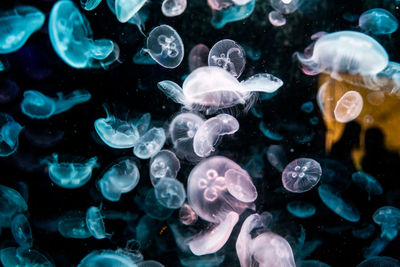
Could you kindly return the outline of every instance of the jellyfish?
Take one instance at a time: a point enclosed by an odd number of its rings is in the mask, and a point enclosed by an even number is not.
[[[399,25],[398,21],[394,15],[388,11],[384,9],[380,8],[373,8],[361,14],[359,18],[359,26],[363,31],[377,35],[383,35],[390,34],[396,31]]]
[[[281,141],[285,138],[280,133],[276,132],[275,131],[268,128],[266,124],[262,121],[259,123],[259,127],[260,131],[264,134],[264,136],[272,140],[279,141]]]
[[[377,267],[375,266],[384,267],[399,267],[400,265],[400,261],[396,259],[390,257],[384,256],[375,256],[367,259],[360,263],[357,267]]]
[[[247,57],[254,61],[258,61],[261,57],[261,50],[257,48],[255,48],[249,45],[243,44],[242,46],[245,52],[246,56]]]
[[[255,4],[256,2],[255,0],[251,0],[251,1],[244,5],[231,5],[224,7],[220,10],[214,13],[212,19],[211,18],[211,23],[214,28],[219,29],[223,28],[227,23],[244,20],[252,14],[255,8]],[[216,1],[214,0],[209,0],[209,4],[210,2],[211,1]]]
[[[135,162],[132,158],[124,158],[115,164],[106,171],[102,177],[98,182],[98,186],[104,198],[110,201],[119,201],[121,194],[129,192],[135,188],[139,182],[140,176],[138,168]]]
[[[187,254],[180,254],[179,256],[179,260],[182,266],[187,267],[201,267],[205,266],[214,267],[222,266],[223,263],[225,259],[225,253],[217,252],[219,253],[207,254],[209,255],[198,256]]]
[[[4,267],[27,266],[55,267],[54,263],[39,251],[32,249],[22,249],[14,247],[8,247],[0,250],[0,260]]]
[[[209,49],[206,45],[202,44],[198,44],[192,48],[189,54],[188,58],[189,68],[191,72],[196,69],[200,67],[203,67],[208,65],[208,61]]]
[[[115,0],[115,13],[117,17],[118,20],[123,23],[127,22],[144,6],[147,1],[148,0]]]
[[[58,154],[54,153],[51,157],[42,161],[48,165],[48,171],[50,179],[57,185],[61,187],[69,189],[73,189],[81,187],[88,182],[91,177],[93,168],[99,168],[99,164],[97,162],[97,157],[93,157],[87,160],[74,160],[60,161]]]
[[[144,35],[143,31],[145,27],[145,23],[147,20],[149,16],[149,12],[144,6],[138,11],[127,21],[128,23],[136,25],[138,29],[143,36],[145,36],[145,33]],[[112,13],[118,18],[116,14],[116,1],[114,0],[107,0],[107,5]]]
[[[178,172],[180,168],[180,163],[177,157],[172,151],[168,150],[162,150],[152,157],[150,161],[150,180],[153,186],[156,186],[158,182],[162,179],[166,177],[171,178],[176,178]]]
[[[208,55],[208,66],[217,66],[222,68],[226,70],[230,73],[237,79],[242,73],[245,67],[246,63],[245,53],[242,47],[234,41],[229,39],[224,39],[217,42],[211,49]]]
[[[289,14],[294,12],[297,10],[301,3],[301,0],[270,0],[270,3],[272,7],[273,8],[277,11],[282,14]]]
[[[19,246],[25,249],[27,249],[31,248],[33,243],[32,232],[28,219],[23,214],[19,213],[13,217],[11,224],[11,231],[15,241],[17,242]]]
[[[214,224],[212,228],[206,232],[200,233],[192,237],[188,244],[191,251],[196,255],[203,255],[213,253],[219,250],[225,244],[238,220],[240,214],[247,208],[254,208],[253,202],[257,197],[257,192],[248,173],[237,164],[228,158],[220,156],[215,156],[203,160],[194,167],[189,175],[187,187],[188,202],[196,214],[205,220]]]
[[[274,233],[267,231],[266,227],[272,218],[272,215],[267,212],[260,215],[256,213],[249,216],[246,219],[243,223],[238,237],[236,243],[236,250],[240,263],[241,267],[261,266],[270,267],[284,266],[287,267],[296,267],[295,263],[293,253],[289,243],[282,237]],[[256,228],[259,234],[254,239],[252,234]]]
[[[316,213],[316,209],[315,206],[307,202],[303,201],[292,201],[288,203],[286,207],[289,212],[293,215],[299,218],[308,218],[312,216]]]
[[[173,17],[181,15],[185,10],[187,5],[187,0],[163,0],[161,9],[163,14],[168,17]]]
[[[91,99],[91,95],[88,91],[84,90],[76,90],[69,94],[65,95],[59,91],[56,98],[52,98],[45,95],[40,92],[32,90],[24,91],[24,98],[20,106],[23,113],[29,117],[35,119],[47,119],[54,115],[62,113],[70,109],[74,106],[88,101]]]
[[[135,54],[133,57],[133,61],[135,64],[142,65],[154,65],[158,63],[147,53],[146,54],[144,47],[137,52]]]
[[[375,75],[385,69],[388,64],[388,55],[384,48],[376,41],[372,38],[365,34],[353,31],[341,31],[327,34],[319,38],[314,45],[312,56],[308,57],[297,53],[297,56],[304,69],[303,72],[313,75],[323,72],[330,73],[331,77],[338,80],[342,80],[340,73],[346,73],[364,75]]]
[[[80,2],[83,9],[87,10],[88,11],[94,10],[101,2],[103,0],[81,0]]]
[[[17,150],[19,142],[18,139],[20,133],[23,128],[21,125],[14,121],[14,119],[9,115],[5,113],[0,113],[0,157],[5,157],[9,156],[14,153]]]
[[[186,204],[183,204],[179,211],[179,221],[185,225],[191,225],[195,223],[197,221],[198,217],[197,215],[189,205],[185,203]]]
[[[383,238],[377,237],[379,238],[374,239],[368,247],[364,249],[363,253],[363,257],[368,258],[379,255],[387,246],[390,242],[390,240]]]
[[[23,5],[25,6],[17,6],[12,10],[2,11],[0,14],[0,20],[1,22],[0,31],[3,34],[0,37],[0,54],[6,54],[11,53],[18,50],[25,44],[27,40],[33,33],[37,31],[43,26],[45,19],[45,14],[35,7],[29,6]]]
[[[375,232],[375,227],[373,224],[367,223],[369,224],[364,225],[360,228],[353,229],[352,231],[352,235],[357,238],[360,239],[367,239],[371,237]]]
[[[320,164],[316,161],[312,159],[306,158],[300,158],[291,162],[287,165],[282,173],[282,182],[285,189],[291,192],[296,193],[302,193],[310,190],[318,183],[320,179],[322,174],[322,170]]]
[[[390,206],[384,206],[375,211],[373,215],[373,219],[375,223],[381,226],[381,238],[387,239],[388,240],[392,240],[397,236],[399,228],[400,220],[400,211],[398,208]]]
[[[50,14],[49,23],[49,34],[51,43],[54,49],[59,56],[65,63],[74,68],[97,68],[101,67],[106,69],[119,58],[119,48],[117,44],[110,40],[106,39],[102,39],[94,40],[92,31],[89,22],[79,10],[77,6],[72,1],[64,0],[60,0],[54,4]]]
[[[133,151],[135,156],[141,159],[148,159],[152,157],[158,153],[162,148],[163,147],[166,140],[165,132],[164,129],[154,127],[149,130],[143,135],[142,135],[136,143]]]
[[[344,123],[346,123],[353,120],[357,118],[361,112],[363,107],[363,100],[361,94],[356,91],[348,91],[339,99],[336,105],[334,112],[335,119],[339,122]]]
[[[133,259],[130,254],[122,250],[97,250],[93,251],[84,257],[78,265],[78,267],[86,267],[107,266],[132,267],[137,265]]]
[[[26,202],[22,196],[15,190],[9,187],[0,184],[0,201],[1,205],[0,210],[0,231],[2,226],[7,228],[11,226],[11,223],[15,215],[23,213],[27,211],[28,207]]]
[[[271,11],[270,13],[269,11],[268,17],[269,21],[273,26],[278,27],[284,26],[286,23],[286,19],[280,12],[276,11]]]
[[[99,239],[109,238],[111,235],[105,232],[105,225],[103,219],[104,217],[101,213],[101,212],[100,208],[92,206],[87,210],[86,215],[86,225],[89,231],[94,238]]]
[[[231,6],[232,6],[232,2],[229,0],[207,0],[207,2],[209,6],[212,10],[220,10],[225,9]]]
[[[177,180],[178,179],[173,178],[165,177],[158,182],[155,186],[155,195],[159,203],[165,207],[169,209],[176,209],[180,208],[183,204],[186,198],[186,193],[182,183]]]
[[[4,80],[0,81],[0,104],[5,104],[10,102],[18,96],[20,90],[18,85],[15,82],[8,79],[2,79]]]
[[[308,114],[312,113],[314,109],[314,105],[313,102],[309,101],[306,102],[301,105],[301,110],[306,113]]]
[[[155,189],[149,189],[147,193],[144,202],[144,209],[147,215],[152,218],[158,220],[165,220],[169,218],[172,214],[174,210],[166,207],[159,202],[156,196]]]
[[[381,186],[379,182],[372,176],[366,173],[362,172],[356,172],[352,174],[352,179],[355,184],[360,188],[368,192],[369,198],[370,200],[370,195],[381,195],[383,191]]]
[[[139,267],[165,267],[164,265],[156,261],[152,260],[145,260],[147,261],[142,261],[137,263],[136,266]]]
[[[70,213],[66,215],[61,217],[58,221],[57,228],[58,232],[64,237],[66,238],[79,239],[85,239],[91,237],[92,235],[88,228],[86,224],[86,220],[85,216],[86,215],[81,212],[70,212]]]
[[[206,157],[210,155],[214,150],[214,146],[222,135],[229,135],[234,133],[239,130],[239,124],[237,120],[233,116],[226,114],[220,114],[207,120],[199,127],[194,137],[193,142],[193,149],[196,154],[200,157]]]
[[[243,90],[254,91],[258,91],[264,93],[268,93],[270,94],[275,92],[283,85],[283,81],[280,79],[270,74],[266,73],[260,73],[252,76],[241,82],[242,86],[246,89]]]
[[[351,204],[344,201],[334,190],[334,188],[326,184],[323,184],[318,187],[318,193],[323,203],[330,209],[338,215],[344,219],[351,222],[358,222],[360,219],[360,214],[357,208]]]

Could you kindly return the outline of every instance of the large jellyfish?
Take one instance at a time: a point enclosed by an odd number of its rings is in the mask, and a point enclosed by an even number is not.
[[[54,49],[63,61],[72,67],[77,68],[97,68],[99,67],[106,68],[113,63],[119,58],[119,48],[117,44],[110,40],[106,39],[102,39],[94,40],[92,31],[89,22],[79,10],[77,6],[72,1],[64,0],[60,0],[54,4],[50,14],[49,23],[49,32],[50,40]]]
[[[362,30],[368,33],[371,33],[377,35],[383,35],[390,34],[394,32],[398,29],[399,23],[395,16],[387,10],[380,8],[374,8],[369,10],[368,10],[361,14],[359,18],[359,25]]]
[[[4,11],[0,13],[0,30],[1,34],[0,39],[0,54],[4,54],[11,53],[21,48],[26,42],[29,37],[43,26],[45,19],[45,15],[41,11],[34,7],[25,5],[23,6],[18,6],[11,10]]]
[[[364,103],[363,104],[363,99],[360,93],[356,91],[348,91],[339,99],[334,110],[334,114],[335,118],[338,122],[346,123],[355,119],[359,116],[362,110]]]
[[[285,168],[282,173],[282,182],[285,189],[291,192],[296,193],[302,193],[310,190],[318,183],[320,179],[322,174],[322,170],[320,164],[316,161],[312,159],[306,158],[299,158],[289,163]]]
[[[135,162],[132,158],[125,158],[119,161],[106,171],[102,177],[98,182],[98,185],[102,194],[104,198],[115,202],[120,200],[121,194],[129,192],[135,188],[139,182],[140,176],[138,168]]]
[[[180,208],[183,204],[186,198],[186,193],[183,184],[174,178],[165,177],[158,182],[155,187],[155,195],[159,203],[165,207],[171,209],[176,209]]]
[[[373,215],[373,219],[376,224],[380,225],[382,230],[381,233],[381,238],[386,238],[384,239],[392,240],[396,237],[400,228],[399,226],[400,222],[400,211],[398,208],[390,206],[384,206],[375,211]]]
[[[162,148],[163,147],[166,140],[165,132],[163,128],[158,128],[154,127],[149,130],[143,135],[142,135],[136,143],[133,151],[135,156],[141,159],[146,159],[150,158],[158,153]]]
[[[0,228],[3,227],[7,228],[11,226],[11,222],[15,215],[26,212],[28,208],[27,204],[23,197],[15,190],[9,187],[2,185],[0,185]]]
[[[248,173],[237,164],[228,158],[220,156],[215,156],[202,160],[191,172],[188,179],[187,190],[188,200],[189,204],[193,209],[201,218],[216,225],[206,232],[201,233],[193,237],[188,243],[191,251],[196,255],[203,255],[213,253],[221,249],[228,239],[234,226],[237,223],[239,215],[247,208],[254,208],[253,202],[257,197],[257,192]]]
[[[55,267],[55,264],[45,256],[45,255],[38,251],[33,249],[22,249],[14,247],[8,247],[0,250],[0,256],[1,262],[4,267],[29,266],[53,267]]]
[[[292,201],[288,203],[286,207],[289,212],[293,215],[299,218],[308,218],[312,216],[316,213],[316,209],[315,206],[307,202],[303,201]]]
[[[370,200],[370,195],[381,195],[383,191],[383,190],[378,180],[372,176],[366,173],[362,172],[356,172],[352,174],[352,179],[355,184],[360,188],[364,190],[368,193],[369,198]]]
[[[105,225],[103,220],[104,216],[101,213],[101,212],[100,208],[92,206],[87,210],[86,215],[86,225],[89,231],[94,238],[98,239],[102,239],[110,237],[111,235],[105,232]]]
[[[28,219],[22,214],[18,214],[12,219],[11,226],[11,231],[15,241],[19,244],[19,246],[25,249],[27,249],[31,248],[33,243],[32,232]]]
[[[20,133],[23,128],[21,125],[14,121],[14,119],[9,115],[5,113],[0,113],[0,157],[6,157],[12,154],[17,150],[19,142],[18,139]]]
[[[202,44],[197,44],[197,45],[193,47],[190,51],[188,58],[189,68],[191,72],[196,69],[200,67],[207,66],[208,64],[208,59],[209,49],[206,45]]]
[[[236,250],[240,263],[241,267],[261,266],[266,267],[278,267],[282,266],[289,267],[296,267],[292,250],[292,249],[287,241],[282,237],[274,233],[267,231],[267,226],[272,217],[268,212],[259,215],[258,213],[248,216],[242,225],[239,235],[236,242]],[[262,232],[262,233],[253,238],[252,234],[256,228],[258,233]]]
[[[170,26],[166,25],[161,25],[154,28],[149,34],[147,41],[147,51],[150,55],[157,63],[166,68],[175,68],[180,65],[183,59],[184,55],[184,46],[181,38],[177,32]]]
[[[52,98],[45,95],[40,92],[32,90],[24,91],[24,98],[21,104],[21,111],[26,115],[31,118],[36,119],[47,119],[52,116],[66,111],[70,109],[74,106],[88,101],[91,99],[91,95],[88,91],[84,90],[76,90],[69,94],[65,95],[59,91],[56,98]]]
[[[105,266],[132,267],[137,266],[130,254],[122,250],[115,250],[117,251],[109,250],[96,250],[98,251],[93,251],[83,258],[77,267],[94,267]]]
[[[181,15],[185,10],[187,5],[187,0],[163,0],[162,6],[161,9],[163,14],[168,17],[172,17]]]
[[[301,3],[301,0],[271,0],[269,1],[272,7],[277,11],[282,14],[289,14],[294,12],[297,10]]]
[[[115,0],[115,13],[117,17],[118,20],[123,23],[127,22],[133,17],[134,17],[137,12],[144,6],[147,1],[148,0]]]
[[[180,168],[180,163],[177,157],[172,151],[168,150],[162,150],[152,157],[150,161],[150,180],[153,186],[156,186],[160,179],[167,177],[170,178],[176,178],[178,172]]]
[[[225,7],[214,13],[212,18],[211,23],[214,28],[219,29],[223,28],[227,23],[244,20],[252,14],[255,8],[255,4],[256,2],[255,0],[251,0],[251,1],[244,5],[233,5],[227,1],[223,1],[229,3],[229,5]],[[217,0],[208,0],[209,3],[214,1],[215,2]]]

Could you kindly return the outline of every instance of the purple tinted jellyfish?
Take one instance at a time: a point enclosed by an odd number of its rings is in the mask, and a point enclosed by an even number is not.
[[[208,66],[217,66],[222,68],[226,70],[230,73],[235,77],[239,77],[242,73],[245,67],[246,61],[245,53],[242,47],[234,41],[229,39],[225,39],[216,43],[211,49],[208,56]]]
[[[185,225],[191,225],[195,223],[197,221],[198,217],[197,215],[189,205],[185,203],[180,209],[179,212],[179,221]]]
[[[280,27],[285,25],[286,23],[286,18],[279,12],[276,11],[272,11],[268,14],[268,18],[271,24],[276,27]]]
[[[178,172],[180,168],[180,163],[178,159],[175,154],[171,151],[167,150],[162,150],[150,159],[150,179],[153,186],[156,186],[160,179],[167,177],[172,178],[176,178]]]
[[[300,4],[301,0],[270,0],[270,3],[273,8],[277,11],[282,14],[288,14],[292,13],[296,11]]]
[[[311,190],[319,181],[322,174],[322,170],[320,164],[316,161],[312,159],[306,158],[300,158],[291,162],[287,165],[282,173],[282,182],[285,189],[291,192],[296,193],[302,193]]]
[[[200,67],[207,66],[208,64],[208,59],[209,49],[206,45],[202,44],[198,44],[192,48],[189,54],[188,60],[189,62],[189,68],[191,72],[196,69]]]
[[[185,10],[187,5],[187,0],[164,0],[162,4],[161,10],[164,15],[168,17],[172,17],[181,15]]]
[[[225,9],[231,6],[232,6],[232,2],[229,0],[207,0],[208,5],[209,5],[212,10],[220,10]]]

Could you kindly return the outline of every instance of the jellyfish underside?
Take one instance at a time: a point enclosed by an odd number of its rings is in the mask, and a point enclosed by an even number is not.
[[[316,161],[312,159],[304,158],[300,158],[288,164],[282,173],[282,181],[283,185],[288,191],[296,193],[302,193],[310,190],[319,182],[322,172],[320,164]]]
[[[91,207],[87,210],[86,215],[86,224],[89,231],[94,238],[99,239],[103,239],[109,237],[110,235],[105,232],[105,225],[103,219],[104,218],[99,208],[95,207]]]

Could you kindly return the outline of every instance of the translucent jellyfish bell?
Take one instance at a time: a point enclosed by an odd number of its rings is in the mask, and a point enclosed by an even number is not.
[[[9,115],[5,113],[0,113],[0,157],[5,157],[9,156],[15,152],[17,150],[19,142],[18,139],[20,133],[23,128],[21,125],[14,121],[14,119]]]
[[[163,14],[168,17],[172,17],[181,15],[185,10],[187,5],[187,0],[164,0],[161,8]]]
[[[356,91],[348,91],[339,99],[337,103],[334,111],[335,119],[340,122],[345,123],[346,123],[353,120],[357,118],[361,112],[364,104],[361,94]]]
[[[189,205],[185,203],[186,204],[183,204],[179,211],[179,221],[185,225],[191,225],[195,223],[197,221],[198,217],[197,215]]]
[[[384,9],[380,8],[373,8],[361,14],[359,18],[359,25],[362,30],[373,34],[380,35],[390,34],[396,31],[399,25],[398,21],[394,15],[388,11]]]
[[[11,53],[21,48],[25,44],[27,40],[33,33],[37,31],[43,26],[45,19],[45,15],[38,9],[34,7],[30,6],[17,6],[12,10],[2,11],[0,14],[0,23],[1,21],[0,32],[2,32],[0,39],[0,54],[4,54]]]
[[[146,159],[150,158],[158,153],[162,148],[163,147],[166,140],[165,132],[163,128],[159,128],[153,127],[142,136],[139,139],[135,145],[134,150],[134,155],[139,158],[142,159]]]
[[[22,214],[18,214],[12,219],[11,226],[11,231],[15,241],[19,244],[19,246],[25,249],[29,249],[32,245],[33,243],[32,232],[28,219]]]
[[[0,252],[0,256],[1,262],[4,267],[27,266],[55,267],[55,264],[51,261],[44,255],[38,251],[33,249],[22,249],[14,247],[3,248]]]
[[[167,150],[162,150],[152,157],[150,161],[150,179],[153,186],[156,186],[158,182],[162,179],[166,177],[172,178],[176,178],[178,172],[180,168],[180,163],[178,159],[175,154],[171,151]]]
[[[99,208],[92,206],[87,210],[86,215],[86,224],[89,231],[94,238],[99,239],[103,239],[109,237],[110,235],[105,232],[105,225],[103,219],[104,218]]]
[[[206,45],[202,44],[198,44],[192,48],[189,54],[188,58],[189,64],[189,68],[191,72],[196,69],[200,67],[206,66],[208,65],[208,61],[209,49]]]
[[[274,9],[282,14],[289,14],[295,12],[298,8],[301,3],[301,0],[270,0],[270,3],[271,5]]]
[[[293,215],[299,218],[308,218],[312,216],[316,213],[316,209],[315,206],[307,202],[301,201],[291,201],[293,202],[289,202],[286,207],[289,212]]]
[[[105,266],[132,267],[137,266],[135,262],[129,254],[121,250],[115,250],[117,251],[109,250],[97,250],[99,251],[94,251],[90,253],[82,259],[78,266],[79,267],[88,267]]]
[[[103,0],[80,0],[82,8],[88,11],[94,10],[101,2]]]
[[[26,212],[28,208],[27,204],[23,197],[15,190],[11,188],[6,186],[0,185],[0,203],[2,203],[0,207],[0,227],[7,227],[7,228],[11,226],[11,222],[15,215],[17,214]]]
[[[381,195],[383,191],[383,190],[379,182],[372,176],[366,173],[362,172],[356,172],[352,174],[352,179],[355,184],[360,188],[368,192],[369,196],[372,194],[373,195]]]
[[[380,225],[382,229],[381,236],[383,238],[387,238],[388,240],[392,240],[397,236],[399,228],[400,218],[400,211],[398,208],[390,206],[384,206],[375,211],[373,215],[373,219],[376,224]]]
[[[128,22],[144,5],[147,1],[148,0],[115,0],[115,13],[117,17],[118,20],[123,23]]]
[[[246,63],[246,58],[245,53],[242,47],[234,41],[229,39],[224,39],[216,43],[211,49],[208,56],[208,66],[217,66],[222,68],[226,70],[230,73],[237,78],[241,75],[245,67]]]
[[[66,238],[81,239],[85,239],[91,237],[92,235],[87,227],[86,222],[85,214],[82,212],[73,212],[61,217],[58,221],[57,228],[58,232],[64,237]]]
[[[158,182],[155,187],[155,195],[159,203],[165,207],[171,209],[176,209],[180,208],[183,204],[186,198],[186,193],[182,183],[177,180],[178,179],[165,177]]]
[[[283,84],[282,80],[270,74],[266,73],[260,73],[252,76],[241,82],[241,85],[245,88],[242,90],[248,90],[246,91],[252,92],[273,93],[277,91]]]
[[[276,11],[272,11],[268,14],[268,18],[271,24],[276,27],[280,27],[285,25],[286,23],[286,19],[280,12]]]
[[[177,32],[170,26],[166,25],[161,25],[154,28],[149,34],[147,41],[147,51],[150,55],[157,63],[166,68],[175,68],[180,65],[183,59],[184,55],[184,46],[181,38]]]
[[[318,183],[320,179],[322,174],[322,170],[320,164],[316,161],[312,159],[306,158],[299,158],[289,163],[285,168],[282,173],[282,182],[285,189],[291,192],[296,193],[302,193],[310,190]]]

